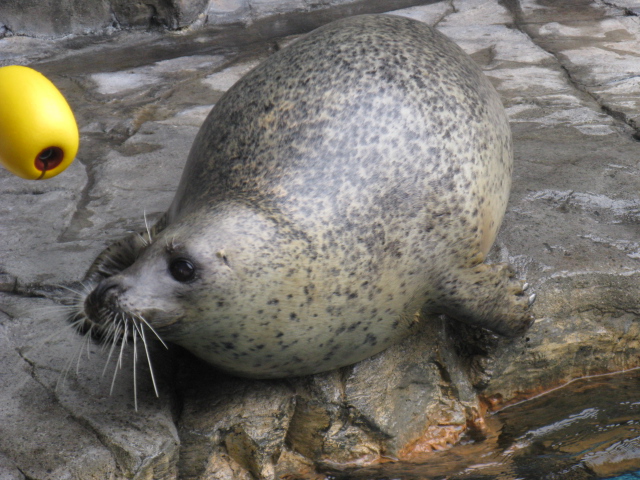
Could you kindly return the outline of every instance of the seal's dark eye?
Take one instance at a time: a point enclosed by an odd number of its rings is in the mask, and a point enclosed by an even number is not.
[[[187,259],[180,258],[174,260],[170,263],[169,268],[170,273],[175,280],[179,282],[185,283],[190,281],[194,279],[196,270],[194,265]]]

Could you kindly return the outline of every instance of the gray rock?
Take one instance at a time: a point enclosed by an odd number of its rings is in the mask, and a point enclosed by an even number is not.
[[[206,3],[202,0],[178,0],[166,2],[161,0],[141,1],[107,0],[94,1],[76,0],[6,0],[0,7],[0,20],[13,34],[28,35],[38,37],[57,37],[72,34],[82,35],[109,32],[115,29],[136,27],[149,28],[159,27],[173,29],[192,24],[202,12]]]
[[[202,27],[236,23],[249,24],[271,17],[280,17],[276,23],[285,15],[334,10],[344,6],[342,16],[356,13],[377,12],[419,4],[432,3],[437,0],[288,0],[101,0],[5,0],[0,6],[0,39],[8,33],[43,38],[61,37],[67,35],[101,35],[124,29],[173,30],[198,29]]]
[[[101,0],[93,2],[88,2],[81,0],[6,0],[0,7],[0,22],[7,28],[15,34],[28,34],[40,37],[60,36],[73,33],[81,34],[104,30],[112,24],[109,1]]]

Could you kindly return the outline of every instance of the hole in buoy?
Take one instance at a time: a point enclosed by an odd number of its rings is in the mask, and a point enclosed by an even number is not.
[[[37,156],[35,160],[35,168],[43,172],[45,172],[53,169],[60,165],[64,157],[64,153],[62,149],[58,147],[49,147],[42,150]]]

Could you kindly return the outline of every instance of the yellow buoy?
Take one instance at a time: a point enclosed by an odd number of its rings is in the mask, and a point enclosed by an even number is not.
[[[30,68],[22,66],[8,66],[0,68],[0,163],[15,175],[27,179],[37,180],[50,178],[59,174],[69,166],[75,157],[79,144],[78,128],[72,111],[62,94],[45,76]]]

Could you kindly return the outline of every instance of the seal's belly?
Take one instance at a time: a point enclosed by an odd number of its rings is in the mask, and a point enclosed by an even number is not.
[[[423,299],[411,298],[405,282],[397,281],[393,284],[401,288],[373,285],[368,295],[361,297],[354,291],[335,289],[331,292],[312,292],[307,296],[293,294],[303,289],[293,288],[279,289],[268,296],[253,299],[260,307],[250,304],[237,308],[227,317],[221,316],[219,311],[212,312],[210,319],[206,320],[206,312],[194,326],[181,325],[178,335],[169,338],[209,363],[232,373],[255,378],[272,378],[305,375],[349,365],[380,352],[406,336],[416,324]]]

